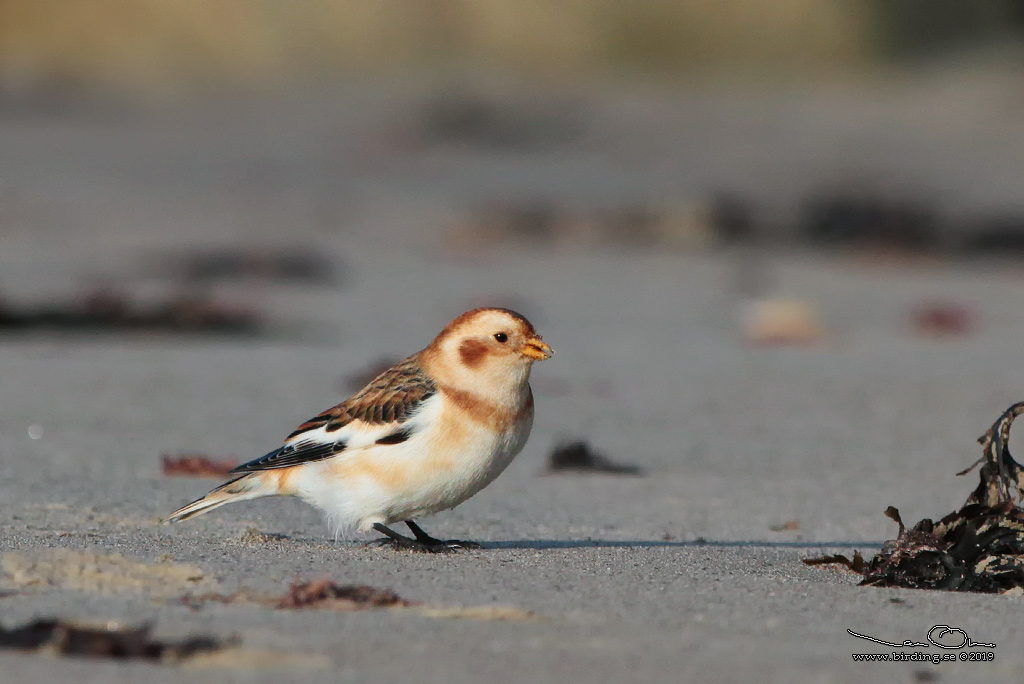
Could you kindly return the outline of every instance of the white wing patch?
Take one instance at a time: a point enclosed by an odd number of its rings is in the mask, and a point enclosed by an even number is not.
[[[437,394],[419,403],[406,421],[377,424],[354,420],[334,431],[328,431],[326,425],[300,434],[285,442],[285,446],[293,445],[297,446],[304,442],[311,442],[315,444],[331,444],[344,441],[346,449],[338,455],[377,444],[382,440],[401,432],[407,433],[407,438],[425,427],[430,423],[439,411],[441,403],[441,395]]]
[[[406,421],[377,424],[354,420],[335,430],[329,432],[326,425],[303,432],[287,440],[282,447],[259,458],[236,467],[231,473],[243,473],[283,468],[321,461],[331,458],[342,458],[371,446],[385,447],[403,443],[431,422],[440,409],[440,395],[435,395],[419,403]]]

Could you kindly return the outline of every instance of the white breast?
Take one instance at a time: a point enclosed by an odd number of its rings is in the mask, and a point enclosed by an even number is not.
[[[351,440],[359,444],[329,459],[302,466],[295,478],[296,495],[327,514],[338,537],[356,529],[367,532],[376,523],[388,524],[450,509],[477,493],[501,474],[526,443],[533,423],[532,403],[517,422],[500,431],[474,421],[444,401],[440,393],[423,402],[416,415],[401,426],[412,428],[413,434],[406,442],[392,445],[378,445],[360,440]]]

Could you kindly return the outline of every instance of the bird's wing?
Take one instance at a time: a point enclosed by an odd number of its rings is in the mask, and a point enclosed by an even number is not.
[[[303,440],[303,441],[281,447],[259,458],[236,467],[229,472],[233,474],[276,469],[297,465],[311,461],[322,460],[336,453],[343,451],[346,447],[345,442],[318,442],[311,440]]]
[[[416,362],[413,356],[384,372],[352,397],[305,422],[289,435],[282,447],[259,458],[236,467],[231,473],[242,473],[282,468],[325,459],[344,450],[374,444],[387,445],[405,442],[418,427],[411,420],[424,403],[436,394],[437,388]]]

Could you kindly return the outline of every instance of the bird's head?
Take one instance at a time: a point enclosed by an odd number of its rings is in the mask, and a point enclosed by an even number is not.
[[[550,358],[553,352],[526,318],[514,311],[498,308],[482,308],[468,311],[449,323],[426,350],[430,354],[434,355],[443,367],[469,389],[488,394],[493,390],[509,389],[526,381],[533,362]]]

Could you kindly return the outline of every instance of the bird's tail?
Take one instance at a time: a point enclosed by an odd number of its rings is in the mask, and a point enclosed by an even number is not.
[[[248,500],[276,494],[276,488],[269,487],[259,478],[255,477],[251,474],[247,474],[223,484],[202,497],[180,508],[167,517],[165,521],[169,523],[179,522],[207,512],[228,503]]]

